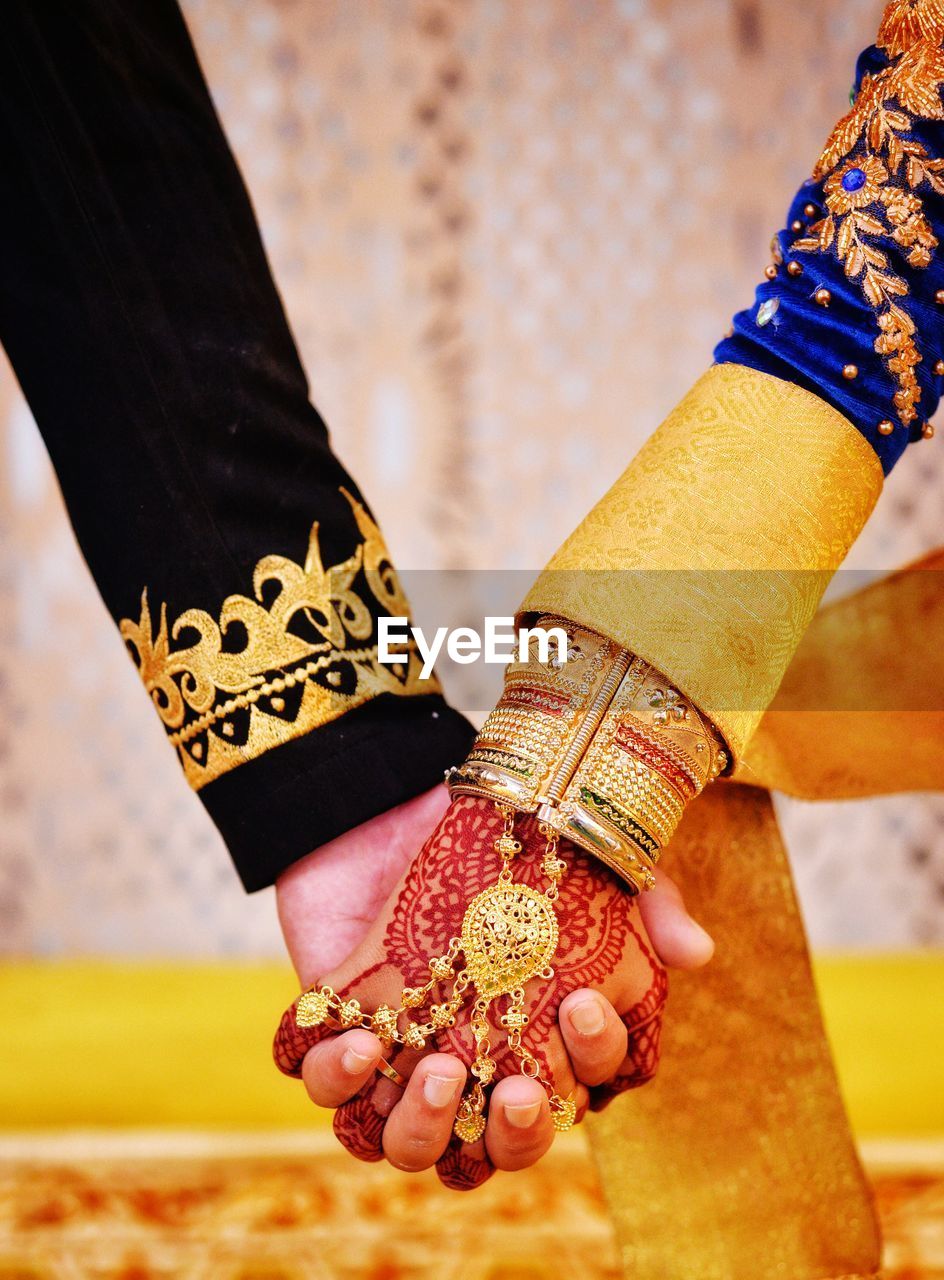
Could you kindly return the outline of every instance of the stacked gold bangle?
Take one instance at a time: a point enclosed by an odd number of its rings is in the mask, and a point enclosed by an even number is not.
[[[728,758],[717,730],[650,665],[604,637],[558,618],[545,616],[537,620],[539,629],[562,628],[568,637],[566,660],[539,651],[537,640],[532,641],[526,661],[509,666],[502,697],[485,722],[465,763],[446,774],[450,791],[489,797],[529,813],[611,866],[635,893],[654,884],[652,870],[690,800],[727,767]]]

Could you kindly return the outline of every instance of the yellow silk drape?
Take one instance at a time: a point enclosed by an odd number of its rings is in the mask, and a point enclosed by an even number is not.
[[[852,1142],[822,1024],[788,864],[766,787],[773,786],[810,799],[944,788],[944,653],[931,640],[944,634],[944,550],[821,611],[802,642],[779,693],[738,765],[737,779],[712,786],[692,804],[666,853],[666,863],[684,886],[689,906],[717,940],[717,955],[706,971],[673,977],[660,1075],[654,1083],[591,1119],[591,1141],[619,1234],[627,1274],[637,1280],[743,1280],[759,1276],[798,1280],[874,1276],[879,1266],[879,1236],[870,1196]]]
[[[736,764],[734,776],[709,788],[691,805],[663,857],[719,945],[707,972],[674,979],[659,1079],[591,1121],[592,1143],[619,1234],[628,1276],[636,1280],[815,1280],[873,1276],[879,1264],[878,1228],[841,1101],[811,974],[805,936],[768,788],[817,799],[939,787],[944,781],[944,657],[928,639],[944,631],[944,601],[937,589],[944,554],[815,613],[824,590],[863,526],[882,489],[881,467],[861,434],[834,409],[801,388],[750,369],[722,364],[704,375],[562,547],[529,593],[521,612],[551,611],[609,636],[653,664],[721,728]]]
[[[660,670],[717,725],[738,760],[774,695],[831,578],[862,529],[882,490],[882,466],[860,432],[831,406],[800,387],[750,369],[728,364],[711,367],[643,446],[630,465],[556,553],[528,593],[522,611],[561,615],[610,637]]]

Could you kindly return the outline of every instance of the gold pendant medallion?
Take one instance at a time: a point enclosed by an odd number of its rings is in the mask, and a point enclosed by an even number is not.
[[[469,975],[479,995],[486,999],[493,999],[524,985],[548,966],[558,946],[558,925],[552,906],[545,895],[521,883],[500,882],[482,891],[470,904],[464,916],[461,935],[461,945]]]

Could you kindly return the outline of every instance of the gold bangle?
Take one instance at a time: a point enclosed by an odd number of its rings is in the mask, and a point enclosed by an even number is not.
[[[465,763],[446,774],[450,791],[487,797],[537,815],[541,821],[607,863],[636,892],[653,886],[652,870],[690,800],[728,765],[719,733],[698,710],[647,663],[600,635],[550,615],[538,619],[540,628],[562,627],[568,638],[566,662],[549,655],[543,663],[535,640],[525,661],[510,665],[501,699],[484,724]]]

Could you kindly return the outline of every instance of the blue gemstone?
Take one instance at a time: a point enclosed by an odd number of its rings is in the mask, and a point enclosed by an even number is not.
[[[841,184],[844,190],[849,193],[853,193],[860,190],[867,183],[867,175],[863,169],[856,167],[847,171],[842,177]]]

